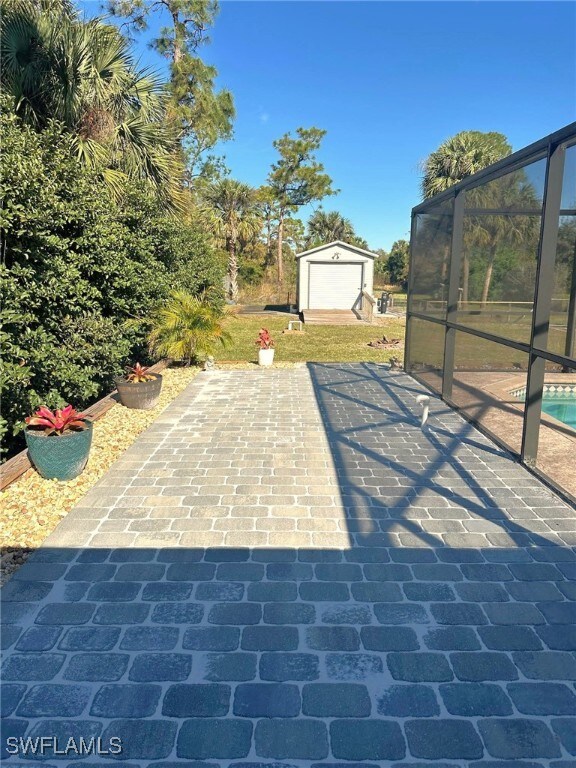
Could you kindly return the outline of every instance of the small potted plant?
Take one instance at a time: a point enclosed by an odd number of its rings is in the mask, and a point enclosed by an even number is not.
[[[274,359],[274,342],[268,330],[264,328],[261,328],[255,344],[259,348],[258,355],[258,363],[262,366],[271,366]]]
[[[157,373],[150,373],[149,368],[138,363],[132,367],[128,367],[125,376],[117,379],[116,384],[121,403],[126,407],[133,409],[151,409],[156,406],[162,387],[162,376]]]
[[[81,474],[87,462],[92,440],[92,422],[83,414],[77,412],[70,404],[65,407],[52,411],[44,406],[40,407],[33,416],[26,418],[25,437],[30,458],[40,475],[47,479],[70,480]]]

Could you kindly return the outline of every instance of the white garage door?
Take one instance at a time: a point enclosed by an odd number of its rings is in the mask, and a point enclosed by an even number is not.
[[[340,263],[310,263],[309,282],[309,309],[352,309],[359,299],[362,289],[362,264]]]

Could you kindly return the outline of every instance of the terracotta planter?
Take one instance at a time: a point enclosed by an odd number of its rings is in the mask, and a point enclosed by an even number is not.
[[[154,374],[155,378],[149,381],[133,383],[128,381],[124,378],[120,378],[116,380],[116,384],[121,403],[126,407],[133,409],[142,409],[147,410],[155,407],[159,398],[162,386],[162,376],[159,374]]]
[[[30,460],[41,476],[47,479],[55,479],[65,481],[70,480],[80,475],[86,466],[91,446],[93,429],[92,422],[86,422],[86,429],[71,431],[62,435],[53,435],[47,436],[43,431],[32,429],[25,429],[25,436]]]
[[[271,366],[273,363],[275,350],[272,348],[267,349],[260,349],[258,352],[258,362],[260,366]]]

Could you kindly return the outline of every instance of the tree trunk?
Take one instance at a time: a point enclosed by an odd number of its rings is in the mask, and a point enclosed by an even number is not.
[[[449,288],[447,284],[448,266],[450,255],[450,247],[445,247],[441,267],[441,273],[440,280],[442,291],[442,302],[446,301]],[[400,281],[399,278],[400,267],[398,263],[398,270],[395,269],[394,280],[391,281],[396,284]]]
[[[265,226],[266,236],[266,266],[270,266],[273,261],[272,246],[272,239],[271,234],[272,226],[270,218],[267,218]]]
[[[463,255],[463,259],[462,266],[463,264],[462,285],[462,302],[468,302],[469,290],[469,259],[467,255]]]
[[[174,33],[174,38],[173,55],[172,57],[174,65],[178,65],[182,58],[182,51],[183,43],[178,31],[179,17],[178,11],[171,8],[170,12],[172,16]]]
[[[490,247],[489,257],[489,261],[487,267],[484,283],[481,299],[482,309],[486,309],[485,308],[488,298],[489,290],[490,288],[493,270],[493,266],[497,247],[495,243]]]
[[[231,239],[229,246],[229,263],[228,267],[229,287],[229,298],[234,302],[236,302],[238,298],[238,268],[236,252],[236,243]]]
[[[441,269],[441,282],[444,283],[446,279],[448,271],[448,266],[450,259],[450,247],[444,248]]]
[[[278,283],[282,284],[284,276],[283,263],[283,253],[282,249],[283,243],[283,228],[284,216],[282,213],[279,218],[278,235],[277,264],[278,268]]]

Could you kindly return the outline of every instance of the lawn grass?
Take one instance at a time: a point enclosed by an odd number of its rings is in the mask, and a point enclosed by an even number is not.
[[[470,370],[505,369],[511,366],[526,368],[528,363],[527,355],[502,344],[485,340],[456,331],[456,366]],[[527,313],[524,317],[504,313],[497,315],[492,311],[483,314],[479,312],[475,314],[464,312],[459,314],[456,319],[463,327],[488,333],[501,338],[503,342],[508,340],[529,344],[530,340],[532,317]],[[442,326],[414,318],[414,326],[415,332],[412,338],[412,360],[416,362],[437,363],[442,360],[445,337],[445,333]],[[566,341],[566,318],[559,315],[552,315],[548,335],[548,351],[561,355],[565,355]],[[444,319],[440,313],[429,316]]]
[[[288,323],[288,318],[267,315],[241,316],[229,317],[225,322],[226,329],[232,336],[232,343],[218,349],[215,355],[216,360],[253,362],[257,360],[257,349],[254,342],[261,327],[266,327],[274,338],[276,351],[275,362],[387,362],[391,356],[403,357],[403,345],[389,351],[378,350],[368,346],[368,342],[381,338],[384,334],[389,338],[404,338],[405,328],[404,320],[391,319],[382,325],[332,326],[305,326],[305,334],[282,334]]]

